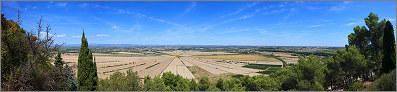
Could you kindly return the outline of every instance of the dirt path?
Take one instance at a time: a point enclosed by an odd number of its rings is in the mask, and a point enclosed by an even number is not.
[[[182,62],[179,58],[175,57],[175,58],[168,66],[163,72],[163,73],[166,72],[170,71],[171,72],[175,74],[178,74],[185,78],[192,79],[196,78],[194,76]],[[162,73],[161,74],[162,76]]]

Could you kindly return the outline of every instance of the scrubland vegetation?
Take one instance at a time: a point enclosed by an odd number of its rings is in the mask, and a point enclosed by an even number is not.
[[[1,50],[1,64],[2,70],[1,87],[3,91],[16,90],[67,90],[90,91],[312,91],[335,90],[342,89],[352,91],[368,90],[391,91],[396,90],[396,84],[395,79],[396,73],[395,68],[395,41],[393,25],[386,19],[379,21],[379,17],[371,12],[365,19],[366,26],[358,27],[353,28],[354,32],[348,35],[348,45],[343,49],[339,49],[335,52],[305,52],[273,50],[265,49],[262,51],[296,53],[299,59],[296,64],[288,65],[283,64],[283,69],[278,65],[269,65],[249,64],[243,67],[249,68],[235,67],[227,67],[230,66],[241,66],[239,65],[198,59],[193,57],[175,57],[171,60],[167,59],[162,63],[152,62],[148,62],[146,69],[155,69],[156,73],[166,67],[157,67],[161,64],[166,65],[176,61],[175,67],[179,65],[186,67],[183,62],[187,62],[198,66],[197,70],[205,70],[212,73],[219,72],[220,70],[237,74],[249,73],[257,69],[266,70],[261,72],[269,75],[258,75],[254,76],[244,75],[233,75],[227,78],[217,78],[216,81],[212,81],[206,76],[199,76],[198,80],[185,78],[181,75],[177,75],[171,72],[164,72],[161,77],[140,76],[134,69],[128,68],[121,68],[129,70],[125,73],[116,71],[107,78],[104,79],[98,78],[96,58],[92,54],[93,51],[88,48],[88,42],[83,33],[81,46],[79,50],[77,73],[73,71],[62,59],[61,53],[58,49],[61,45],[53,45],[52,36],[48,35],[51,29],[49,25],[45,26],[45,30],[48,34],[44,37],[39,36],[43,26],[40,19],[36,26],[38,27],[36,36],[33,31],[29,32],[20,27],[22,21],[18,19],[19,21],[7,20],[2,13],[1,19],[2,23],[1,32]],[[196,56],[196,57],[221,59],[256,60],[269,60],[269,58],[253,55],[251,53],[260,51],[250,50],[239,51],[230,48],[228,52],[234,52],[248,55],[239,55],[239,57],[246,57],[243,59],[232,57],[236,55]],[[363,82],[373,82],[365,88]],[[202,50],[205,51],[220,51],[216,49],[214,50]],[[328,58],[320,58],[325,56],[331,56]],[[124,66],[123,63],[118,66]]]

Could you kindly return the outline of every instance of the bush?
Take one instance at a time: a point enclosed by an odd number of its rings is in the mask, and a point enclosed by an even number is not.
[[[381,78],[378,79],[368,86],[368,90],[371,91],[396,91],[396,70],[394,69],[393,71],[387,74],[382,75]]]
[[[360,91],[364,89],[363,83],[361,82],[353,82],[355,83],[351,83],[349,86],[348,84],[344,90],[349,91]]]

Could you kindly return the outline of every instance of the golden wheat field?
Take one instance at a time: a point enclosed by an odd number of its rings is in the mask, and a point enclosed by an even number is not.
[[[255,61],[280,61],[274,58],[270,58],[254,55],[211,55],[209,56],[191,56],[193,57],[206,58],[213,59],[217,59],[232,60],[240,60]]]

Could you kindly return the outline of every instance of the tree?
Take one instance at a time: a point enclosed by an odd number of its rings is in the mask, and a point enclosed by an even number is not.
[[[19,26],[19,23],[15,22],[12,20],[7,20],[7,18],[3,16],[5,14],[1,14],[1,73],[2,77],[1,80],[2,82],[7,81],[8,78],[12,71],[14,71],[14,70],[28,61],[28,47],[25,47],[28,45],[26,37],[26,30],[25,30]],[[18,16],[20,16],[20,13],[18,9]],[[35,36],[34,36],[34,37],[38,38]]]
[[[68,84],[70,92],[71,91],[76,91],[77,89],[77,80],[75,80],[75,73],[74,73],[72,68],[68,66],[70,65],[66,64],[65,65],[65,66],[63,70],[62,69],[63,75],[65,75],[67,79],[66,78],[67,82],[66,83]]]
[[[63,60],[61,56],[61,52],[59,50],[58,53],[56,57],[55,58],[55,64],[54,62],[55,66],[59,67],[63,67],[63,63],[64,64]]]
[[[257,91],[276,91],[280,89],[281,85],[281,83],[277,82],[276,79],[266,76],[262,75],[256,75],[258,76],[254,76],[254,82],[253,80],[254,90]]]
[[[189,90],[194,91],[199,91],[199,89],[198,85],[194,79],[191,79],[190,83],[191,81],[190,86],[191,89]]]
[[[6,19],[2,13],[1,22],[2,20],[1,30],[2,34],[1,39],[1,50],[1,63],[2,81],[1,85],[2,90],[18,90],[22,91],[27,90],[49,90],[70,90],[71,87],[67,84],[69,80],[68,77],[73,74],[65,68],[56,67],[51,63],[51,59],[53,55],[51,52],[58,51],[61,45],[53,44],[54,40],[51,38],[56,34],[52,35],[48,33],[51,29],[50,25],[43,26],[42,21],[42,17],[37,23],[37,34],[33,34],[33,29],[31,32],[27,32],[20,26],[22,21],[20,20],[20,16],[21,12],[18,10],[18,21],[16,22]],[[41,31],[42,32],[44,27],[45,27],[45,35],[40,36]]]
[[[346,85],[348,86],[344,88],[344,90],[349,91],[362,91],[364,88],[363,83],[359,81],[355,81],[357,82],[351,83],[350,85]]]
[[[298,88],[296,87],[297,83],[296,79],[299,79],[300,78],[296,70],[296,66],[286,66],[285,68],[279,71],[274,72],[276,73],[272,73],[271,72],[270,77],[275,79],[278,83],[281,83],[281,88],[279,90],[285,91],[290,90]]]
[[[329,86],[335,85],[336,86],[347,85],[351,83],[360,77],[365,79],[367,73],[369,72],[367,61],[364,56],[365,55],[361,55],[355,45],[351,45],[353,46],[348,46],[346,50],[344,50],[338,49],[336,53],[335,51],[335,56],[331,57],[327,62],[327,66],[329,70],[327,78],[330,83]]]
[[[382,69],[381,67],[382,73],[388,73],[392,70],[396,68],[396,49],[394,33],[393,25],[389,22],[391,21],[387,21],[386,26],[384,30],[383,45],[383,54],[384,56],[382,62]]]
[[[225,89],[226,85],[225,87],[226,84],[223,80],[222,78],[219,78],[216,83],[216,85],[215,83],[216,87],[223,91],[225,91],[226,87]]]
[[[233,78],[231,79],[226,81],[225,90],[226,91],[244,91],[245,89],[246,88],[242,86],[241,81],[235,78]]]
[[[360,27],[358,26],[354,28],[354,33],[352,33],[348,35],[349,45],[346,46],[354,45],[357,47],[361,54],[362,54],[366,57],[365,58],[369,60],[368,65],[369,67],[373,67],[370,69],[377,74],[381,73],[380,72],[382,58],[384,54],[383,53],[383,39],[386,22],[386,18],[379,22],[379,16],[371,12],[368,16],[369,17],[364,18],[366,24],[366,28],[365,26]]]
[[[127,82],[128,88],[129,86],[128,90],[131,91],[137,91],[141,89],[140,83],[141,81],[139,76],[136,70],[134,73],[132,69],[129,69],[127,72],[127,77],[126,75]]]
[[[81,47],[80,48],[78,60],[78,79],[77,77],[78,83],[78,90],[81,91],[94,91],[96,88],[98,79],[97,74],[96,68],[96,64],[97,63],[93,62],[93,58],[91,50],[88,49],[88,43],[86,38],[85,37],[84,30],[83,30]]]
[[[209,81],[208,77],[204,76],[205,77],[200,78],[199,83],[199,90],[202,91],[208,91],[211,85],[211,83]]]

